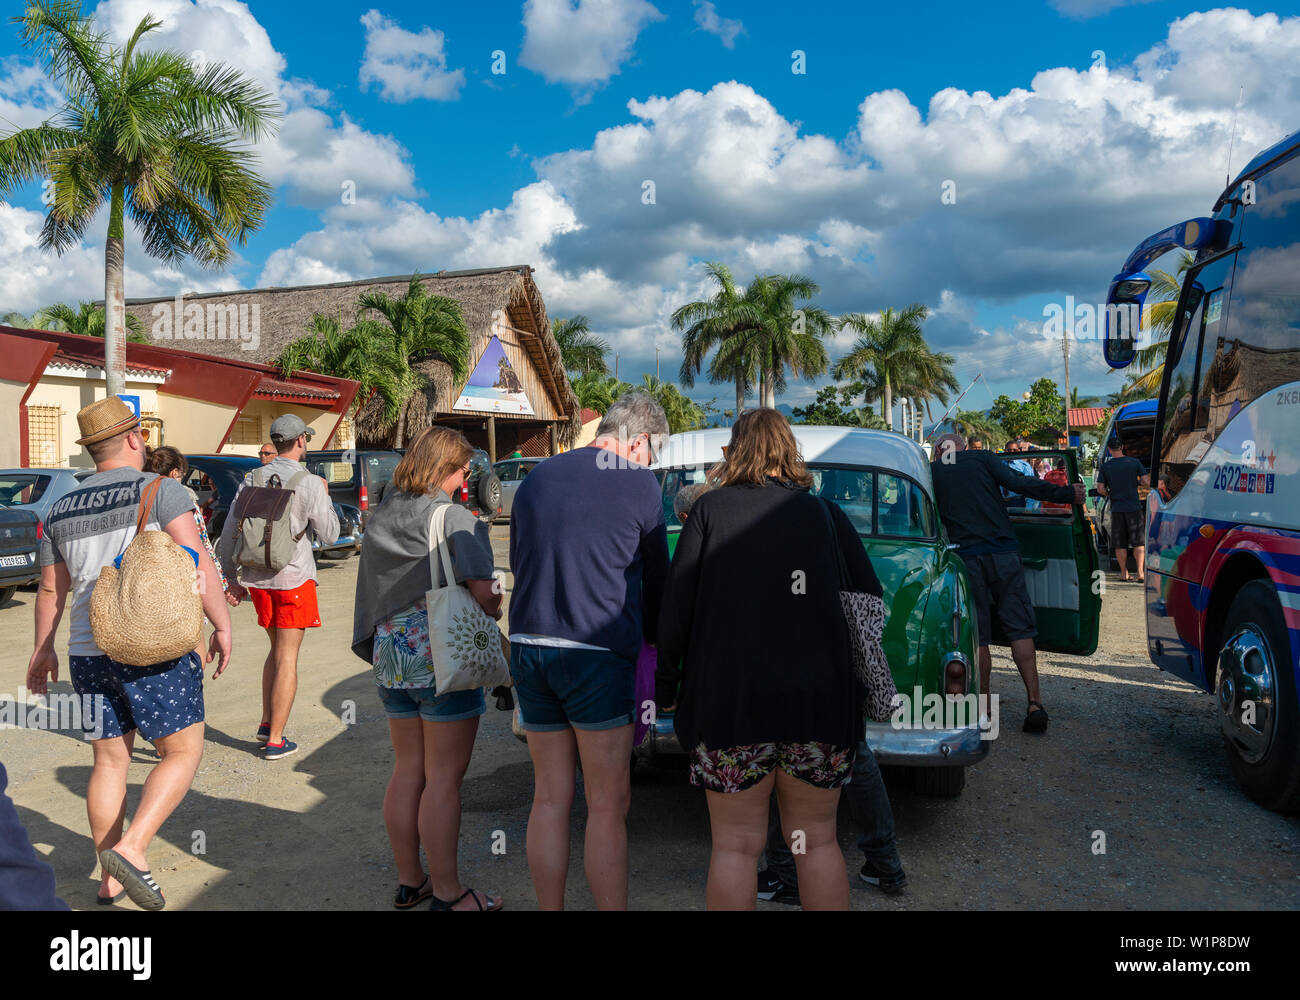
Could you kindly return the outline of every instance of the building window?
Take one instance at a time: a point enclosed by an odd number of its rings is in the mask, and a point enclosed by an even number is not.
[[[346,449],[355,447],[355,431],[352,419],[345,415],[340,421],[333,442],[333,447]]]
[[[262,422],[260,416],[241,416],[236,421],[232,434],[230,443],[234,445],[259,445],[263,443],[264,439],[262,435]]]
[[[28,424],[29,464],[33,467],[61,467],[63,462],[60,433],[61,408],[57,406],[28,406]]]

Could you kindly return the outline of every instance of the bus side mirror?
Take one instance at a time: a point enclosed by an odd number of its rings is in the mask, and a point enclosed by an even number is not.
[[[1150,287],[1150,277],[1144,272],[1139,271],[1115,276],[1112,280],[1107,299],[1103,352],[1106,362],[1113,368],[1127,367],[1133,360],[1136,354],[1136,345],[1141,333],[1145,299]]]

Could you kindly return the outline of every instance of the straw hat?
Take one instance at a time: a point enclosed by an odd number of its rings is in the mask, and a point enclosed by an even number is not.
[[[77,441],[78,446],[100,442],[139,426],[140,420],[129,405],[117,396],[108,396],[81,409],[77,415],[79,429],[82,435]]]

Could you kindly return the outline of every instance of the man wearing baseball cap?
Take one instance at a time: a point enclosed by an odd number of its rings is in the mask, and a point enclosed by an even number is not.
[[[271,647],[263,667],[261,723],[256,734],[266,760],[275,760],[295,753],[299,746],[286,738],[284,732],[297,689],[297,660],[306,629],[321,627],[316,594],[316,569],[307,528],[311,528],[324,545],[337,541],[340,528],[324,479],[306,473],[302,461],[313,432],[297,415],[284,414],[272,422],[270,435],[277,457],[246,475],[240,487],[278,486],[294,490],[290,510],[292,532],[297,541],[293,559],[279,571],[235,565],[233,549],[238,519],[228,515],[217,550],[236,598],[251,597],[260,624],[267,632]],[[291,488],[290,481],[300,473],[304,473]],[[230,509],[236,510],[238,491]],[[241,583],[233,582],[238,569]]]

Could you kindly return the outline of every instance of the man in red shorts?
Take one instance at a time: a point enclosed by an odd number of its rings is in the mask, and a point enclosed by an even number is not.
[[[232,557],[236,530],[236,518],[226,518],[218,550],[236,598],[251,597],[260,624],[267,631],[271,648],[264,663],[262,685],[262,720],[256,735],[267,761],[294,754],[299,746],[283,735],[297,689],[297,659],[306,629],[320,627],[316,593],[316,568],[306,527],[310,526],[324,545],[338,540],[340,527],[323,478],[304,474],[294,485],[290,513],[293,535],[298,538],[292,560],[279,571],[236,566]],[[291,478],[305,470],[302,463],[312,431],[297,415],[287,414],[272,422],[270,436],[278,456],[246,476],[241,487],[279,484],[288,488]],[[239,568],[240,583],[235,583],[234,569]]]

